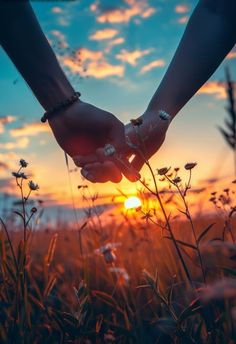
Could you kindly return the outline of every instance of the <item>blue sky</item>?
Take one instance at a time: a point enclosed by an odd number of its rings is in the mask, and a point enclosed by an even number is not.
[[[185,28],[188,18],[198,1],[154,0],[95,1],[82,0],[78,1],[31,2],[45,34],[55,50],[62,66],[74,87],[82,93],[82,99],[112,112],[125,122],[143,112],[166,70]],[[9,166],[0,169],[0,179],[6,180],[5,191],[15,192],[8,180],[9,173],[17,163],[18,158],[23,157],[30,162],[30,171],[33,177],[40,182],[40,192],[56,202],[66,203],[69,198],[68,185],[63,153],[55,142],[47,126],[40,125],[40,117],[43,111],[20,75],[4,52],[0,49],[0,64],[1,68],[0,85],[1,90],[0,109],[0,160]],[[226,101],[222,84],[217,83],[224,80],[224,66],[229,65],[233,76],[236,76],[236,55],[234,50],[230,59],[225,60],[212,77],[204,89],[189,102],[176,118],[169,131],[166,142],[160,151],[151,160],[154,167],[183,165],[186,161],[198,161],[198,170],[195,179],[196,184],[214,174],[218,177],[231,177],[233,172],[231,155],[216,127],[224,122]],[[116,193],[116,187],[109,183],[104,186],[91,186],[92,190],[102,193]],[[124,180],[121,186],[127,191],[132,193],[136,186]],[[74,185],[82,182],[78,171],[72,177]],[[75,62],[71,59],[73,50],[77,57]],[[82,62],[78,63],[79,50]],[[10,120],[4,121],[7,115]],[[143,175],[147,173],[144,168]]]

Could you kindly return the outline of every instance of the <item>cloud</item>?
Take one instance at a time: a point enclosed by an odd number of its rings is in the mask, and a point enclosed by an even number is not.
[[[149,54],[151,51],[150,49],[142,50],[137,49],[133,51],[128,51],[124,49],[122,49],[119,54],[116,55],[116,58],[124,62],[128,63],[133,66],[135,66],[137,63],[138,59],[139,59],[144,56]]]
[[[16,149],[23,149],[27,147],[29,143],[29,138],[27,137],[21,137],[23,138],[19,138],[16,142],[12,142],[0,143],[0,148],[3,149],[9,150]]]
[[[189,11],[189,7],[185,4],[178,4],[180,5],[176,5],[175,10],[176,13],[183,14],[188,12]]]
[[[15,170],[16,164],[18,164],[19,161],[21,157],[16,154],[17,153],[9,152],[3,152],[5,153],[0,153],[0,173],[2,174],[6,174],[6,171],[11,170]]]
[[[4,116],[0,117],[0,133],[3,133],[5,130],[5,126],[6,124],[14,122],[16,119],[15,117],[8,115],[9,116]]]
[[[124,43],[125,41],[123,37],[119,37],[117,38],[116,38],[112,40],[109,41],[107,47],[105,51],[108,52],[112,49],[113,46],[119,45]]]
[[[103,40],[110,39],[117,35],[118,34],[118,30],[110,28],[104,28],[106,29],[98,30],[88,38],[90,38],[90,40],[96,40],[98,41]]]
[[[86,48],[81,48],[76,52],[74,56],[70,56],[68,55],[63,57],[62,60],[63,64],[70,69],[70,71],[74,73],[78,73],[82,76],[89,76],[100,79],[112,76],[116,76],[120,77],[124,75],[124,66],[111,64],[105,59],[103,51],[90,50]]]
[[[9,169],[9,165],[7,163],[0,161],[0,171],[4,170],[4,171]]]
[[[178,23],[182,24],[186,24],[188,22],[189,18],[188,16],[183,16],[178,19]]]
[[[153,13],[157,12],[155,8],[150,6],[149,5],[147,0],[124,0],[125,6],[122,6],[102,9],[98,2],[97,2],[90,6],[90,10],[93,12],[98,12],[97,18],[96,18],[99,23],[126,23],[130,21],[134,17],[149,18]]]
[[[56,38],[61,49],[69,48],[67,47],[69,46],[66,38],[66,37],[61,31],[57,30],[52,30],[51,29],[50,34]]]
[[[51,131],[49,127],[49,126],[39,122],[37,122],[33,123],[27,124],[21,127],[12,129],[10,130],[10,134],[12,137],[29,136],[36,136],[41,133],[51,132],[49,131]]]
[[[140,72],[142,73],[142,74],[147,72],[153,69],[158,67],[162,67],[165,66],[165,61],[163,59],[159,59],[154,61],[153,61],[142,67]]]
[[[226,98],[226,94],[225,85],[223,82],[214,81],[210,81],[208,82],[202,86],[198,92],[198,94],[202,94],[213,95],[218,99],[224,99]]]
[[[52,8],[51,11],[52,13],[57,14],[62,13],[62,9],[59,7],[56,6]]]

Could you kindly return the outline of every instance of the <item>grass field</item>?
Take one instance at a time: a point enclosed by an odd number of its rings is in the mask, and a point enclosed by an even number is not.
[[[98,215],[91,216],[95,202],[93,202],[86,220],[79,224],[62,228],[48,228],[43,224],[39,230],[34,230],[35,223],[39,222],[41,204],[27,205],[33,194],[38,188],[37,184],[25,180],[25,165],[22,159],[20,169],[14,175],[22,199],[8,220],[1,219],[0,245],[0,301],[1,305],[0,318],[0,343],[7,343],[200,343],[236,343],[236,310],[235,306],[236,288],[236,248],[234,236],[234,211],[234,182],[227,189],[205,193],[211,207],[191,215],[193,200],[191,194],[191,176],[196,164],[186,164],[185,170],[189,175],[187,182],[181,181],[181,174],[178,169],[170,170],[165,168],[153,172],[153,183],[142,182],[139,197],[142,201],[142,206],[122,213],[119,217],[111,216],[105,221]]]

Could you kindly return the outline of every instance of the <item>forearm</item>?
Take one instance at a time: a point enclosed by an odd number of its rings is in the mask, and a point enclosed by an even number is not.
[[[200,1],[190,19],[184,34],[167,71],[159,87],[153,97],[148,107],[149,110],[154,110],[163,109],[169,113],[174,117],[179,111],[199,89],[209,78],[214,72],[231,49],[235,43],[236,39],[236,28],[235,23],[236,11],[236,7],[232,0],[228,1],[231,7],[224,11],[219,10],[215,11],[214,4],[211,8],[212,1],[207,0]],[[218,4],[223,2],[218,0]]]
[[[41,29],[39,24],[29,3],[24,1],[14,2],[0,1],[0,43],[32,90],[41,105],[46,109],[54,106],[72,95],[73,89],[66,77],[59,64],[54,53]]]

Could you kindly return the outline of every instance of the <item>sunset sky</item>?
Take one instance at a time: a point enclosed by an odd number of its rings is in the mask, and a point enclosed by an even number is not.
[[[56,52],[62,66],[75,89],[81,92],[82,99],[112,112],[125,122],[142,114],[165,73],[191,14],[197,1],[153,0],[102,0],[98,1],[81,0],[77,1],[34,1],[32,4],[43,30]],[[41,196],[56,204],[70,204],[71,200],[64,156],[63,152],[56,143],[47,124],[41,124],[40,120],[43,110],[21,76],[3,50],[0,48],[0,87],[1,91],[0,104],[0,187],[2,191],[15,194],[14,183],[10,172],[16,170],[19,158],[23,158],[30,163],[28,171],[32,174],[32,179],[39,183]],[[224,88],[224,67],[228,65],[235,79],[236,73],[236,50],[233,50],[208,82],[179,114],[170,127],[165,144],[150,162],[155,169],[165,166],[182,166],[187,162],[194,161],[198,162],[193,183],[196,187],[204,184],[204,180],[214,177],[230,180],[234,178],[233,173],[232,154],[226,145],[217,128],[224,121],[226,100]],[[97,191],[101,194],[115,194],[117,185],[108,183],[104,185],[91,185],[91,193]],[[75,197],[79,196],[76,186],[83,183],[79,171],[71,173]],[[123,180],[119,186],[125,193],[133,193],[138,185]],[[141,175],[148,176],[144,167]],[[74,164],[70,162],[72,170]]]

